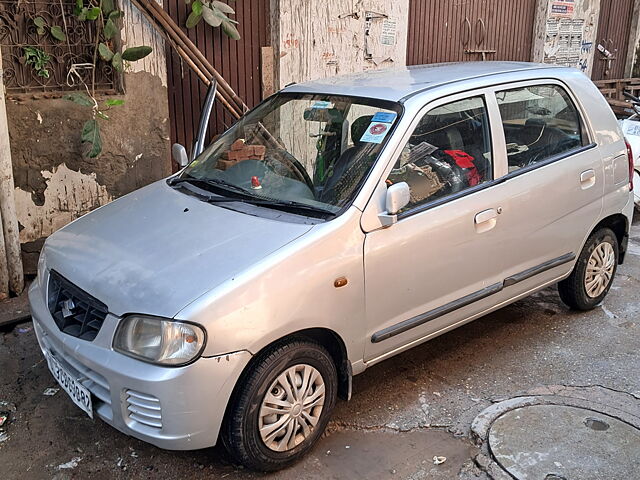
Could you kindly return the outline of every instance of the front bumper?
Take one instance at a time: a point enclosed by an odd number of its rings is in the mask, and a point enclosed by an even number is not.
[[[47,308],[41,280],[36,279],[29,290],[29,301],[36,335],[43,353],[53,356],[92,393],[94,413],[107,423],[124,433],[162,448],[176,450],[192,450],[215,445],[228,401],[239,376],[251,357],[249,352],[243,351],[221,356],[200,359],[188,366],[175,368],[163,367],[142,362],[114,351],[111,347],[113,333],[120,319],[112,315],[107,316],[100,331],[94,340],[90,342],[62,333],[54,322]]]

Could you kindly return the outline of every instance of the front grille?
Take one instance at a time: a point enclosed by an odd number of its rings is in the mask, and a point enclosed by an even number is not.
[[[162,429],[162,419],[160,401],[154,396],[137,392],[132,390],[126,390],[127,400],[127,408],[129,417],[133,420],[144,425],[158,429]]]
[[[55,271],[51,271],[49,276],[48,291],[48,308],[57,326],[64,333],[88,341],[93,341],[101,328],[108,311],[107,306],[67,280]]]

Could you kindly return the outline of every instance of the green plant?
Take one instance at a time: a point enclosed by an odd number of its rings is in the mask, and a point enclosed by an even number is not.
[[[116,71],[123,72],[126,63],[139,60],[152,53],[152,48],[144,45],[127,48],[122,52],[117,52],[115,41],[120,30],[119,24],[123,16],[123,12],[116,8],[114,0],[75,0],[74,14],[80,21],[95,22],[95,45],[93,58],[92,81],[90,87],[83,82],[87,93],[77,93],[66,95],[64,98],[77,104],[91,109],[92,117],[84,123],[81,135],[82,143],[88,145],[87,154],[90,158],[97,158],[102,150],[102,143],[99,120],[108,120],[109,116],[105,112],[114,107],[123,105],[125,101],[118,99],[108,99],[101,108],[95,97],[95,70],[99,59],[109,63]],[[191,12],[187,20],[187,28],[193,28],[202,20],[213,27],[220,27],[226,35],[237,41],[241,36],[235,26],[238,22],[227,17],[236,13],[234,9],[225,3],[215,0],[185,0],[187,4],[191,3]],[[47,27],[53,37],[59,40],[67,37],[64,32],[58,31],[58,27],[48,27],[42,18],[36,22],[39,34],[45,34]]]
[[[50,26],[43,17],[36,17],[33,21],[37,28],[38,35],[45,35],[48,29],[52,37],[59,41],[66,41],[66,35],[61,27],[57,25]]]
[[[191,12],[187,19],[186,24],[186,28],[194,28],[202,20],[213,27],[220,27],[226,35],[235,40],[240,39],[240,34],[235,26],[238,22],[229,18],[228,15],[232,15],[236,13],[232,7],[218,0],[197,0],[192,3],[189,0],[185,0],[187,4],[191,3]]]
[[[36,47],[29,46],[23,47],[25,62],[26,65],[30,65],[34,70],[38,76],[45,78],[49,78],[50,75],[47,66],[51,59],[49,55],[41,49]]]
[[[110,120],[106,112],[112,108],[125,104],[123,99],[107,99],[101,107],[95,96],[95,72],[99,58],[110,63],[115,70],[122,72],[125,66],[125,62],[133,62],[141,59],[152,53],[152,48],[147,46],[139,46],[127,48],[122,52],[115,51],[115,40],[120,31],[119,22],[123,17],[123,12],[116,8],[113,0],[76,0],[74,8],[74,14],[80,21],[95,22],[95,45],[93,57],[92,80],[91,88],[85,84],[86,93],[76,93],[68,94],[64,98],[77,104],[91,109],[91,118],[84,123],[81,134],[81,142],[88,147],[86,153],[89,158],[97,158],[102,151],[102,140],[99,120]]]
[[[102,150],[102,142],[98,118],[105,120],[109,120],[108,111],[113,107],[124,105],[125,101],[121,99],[107,99],[101,108],[94,98],[86,94],[79,92],[75,92],[66,95],[62,98],[73,102],[81,106],[91,108],[92,112],[92,118],[86,121],[83,125],[81,136],[81,143],[88,145],[87,156],[90,158],[95,158],[99,156]]]

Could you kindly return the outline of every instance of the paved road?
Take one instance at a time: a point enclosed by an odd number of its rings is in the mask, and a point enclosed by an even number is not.
[[[637,347],[640,334],[640,220],[636,216],[627,263],[619,269],[615,284],[603,305],[588,313],[570,312],[560,301],[554,288],[546,290],[373,367],[355,379],[353,400],[339,403],[326,437],[305,461],[281,473],[265,477],[283,479],[355,479],[485,478],[470,460],[476,451],[467,436],[471,419],[491,403],[545,385],[601,386],[640,395],[640,354]],[[56,386],[39,351],[29,322],[0,335],[0,400],[14,403],[17,410],[7,430],[8,438],[0,439],[0,470],[4,479],[73,478],[225,478],[229,480],[264,477],[235,468],[226,462],[223,452],[217,448],[191,452],[165,452],[121,434],[100,421],[89,420],[61,391],[52,396],[42,395],[46,388]],[[434,466],[433,456],[446,456],[446,462]]]

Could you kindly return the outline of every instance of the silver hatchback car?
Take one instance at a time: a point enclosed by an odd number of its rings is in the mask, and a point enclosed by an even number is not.
[[[615,117],[597,88],[578,70],[525,63],[480,62],[426,66],[372,72],[289,86],[251,110],[175,176],[140,189],[69,224],[46,241],[29,295],[36,334],[52,373],[79,407],[127,434],[167,449],[198,449],[222,442],[234,459],[252,469],[273,470],[284,467],[308,451],[323,432],[338,397],[350,398],[352,377],[368,367],[557,282],[561,298],[572,308],[588,310],[602,301],[625,254],[633,209],[630,155]]]

